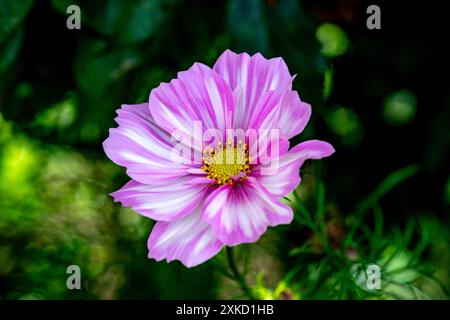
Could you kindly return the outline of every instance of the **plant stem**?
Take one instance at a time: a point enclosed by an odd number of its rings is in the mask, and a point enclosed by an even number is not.
[[[233,248],[227,246],[226,248],[226,252],[229,266],[234,277],[234,281],[235,279],[239,284],[242,290],[251,300],[255,299],[250,288],[246,282],[243,276],[240,274],[235,262],[233,252]]]

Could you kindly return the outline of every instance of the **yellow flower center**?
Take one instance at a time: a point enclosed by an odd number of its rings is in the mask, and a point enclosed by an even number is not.
[[[217,184],[222,185],[228,184],[233,185],[235,182],[244,180],[246,175],[251,172],[249,162],[251,161],[246,144],[240,141],[235,147],[230,140],[225,147],[219,142],[217,147],[215,149],[203,151],[204,155],[202,159],[203,163],[202,169],[207,173],[207,177],[210,179],[216,180]]]

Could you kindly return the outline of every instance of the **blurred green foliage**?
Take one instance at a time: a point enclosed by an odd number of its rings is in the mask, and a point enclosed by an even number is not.
[[[33,4],[34,0],[20,0],[18,1],[2,1],[0,4],[0,41],[4,42],[8,35],[12,34],[16,28],[20,28],[20,25],[30,10]]]
[[[392,124],[397,125],[401,125],[410,122],[414,119],[416,113],[417,105],[417,100],[414,94],[407,90],[401,90],[392,94],[387,97],[384,103],[383,110],[383,115],[386,121]]]
[[[329,160],[306,164],[302,170],[302,185],[284,200],[295,209],[295,222],[271,230],[254,244],[237,247],[237,264],[254,297],[261,299],[447,299],[450,282],[449,271],[448,207],[450,203],[450,174],[445,166],[449,138],[447,111],[439,99],[429,103],[439,109],[422,108],[423,98],[439,97],[421,90],[423,83],[419,75],[424,54],[419,50],[411,52],[395,32],[383,39],[373,35],[369,42],[367,31],[357,23],[359,9],[349,7],[334,10],[320,2],[287,0],[206,1],[156,0],[73,0],[0,0],[0,299],[150,299],[247,298],[228,267],[224,252],[197,268],[187,269],[177,262],[169,264],[147,260],[146,242],[153,223],[112,201],[108,194],[127,182],[125,170],[108,161],[100,145],[114,125],[115,110],[123,103],[139,103],[147,100],[151,89],[169,80],[198,60],[211,66],[224,49],[263,53],[266,57],[283,56],[295,78],[294,85],[303,99],[313,106],[313,117],[305,132],[290,143],[315,137],[332,142],[338,152]],[[365,267],[375,263],[381,267],[382,290],[366,290]],[[82,30],[69,30],[65,27],[66,9],[69,4],[79,4],[82,14]],[[74,263],[82,269],[82,290],[68,290],[66,268]],[[392,77],[394,67],[399,78]]]
[[[362,140],[363,136],[364,129],[358,116],[357,113],[350,108],[338,107],[329,111],[328,118],[328,123],[332,131],[340,137],[343,144],[350,145],[356,144]]]
[[[316,34],[317,39],[321,43],[322,47],[321,52],[324,56],[332,58],[342,55],[347,51],[349,46],[349,42],[348,38],[346,34],[339,26],[332,24],[328,23],[324,23],[318,27]]]

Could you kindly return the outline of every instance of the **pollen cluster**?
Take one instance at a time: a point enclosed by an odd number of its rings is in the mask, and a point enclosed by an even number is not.
[[[219,142],[217,147],[213,149],[207,149],[203,150],[203,155],[202,159],[203,163],[202,169],[206,172],[208,178],[216,181],[218,185],[223,185],[227,184],[232,185],[238,181],[242,181],[248,173],[250,173],[250,160],[248,149],[246,144],[239,141],[237,145],[235,145],[229,140],[225,146]]]

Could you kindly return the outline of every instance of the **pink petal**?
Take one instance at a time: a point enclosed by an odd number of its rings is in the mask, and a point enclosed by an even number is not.
[[[161,185],[150,185],[142,184],[133,180],[129,182],[119,190],[111,194],[116,202],[120,202],[126,207],[130,207],[135,211],[154,220],[171,221],[177,220],[193,212],[203,198],[209,186],[209,179],[203,178],[198,178],[192,175],[188,175]]]
[[[200,215],[200,206],[194,213],[183,218],[172,222],[164,222],[160,221],[156,223],[150,235],[148,242],[148,246],[149,252],[148,257],[160,261],[165,259],[169,262],[175,260],[180,260],[186,267],[192,267],[200,264],[211,258],[220,251],[223,245],[213,233],[209,224],[201,220]]]
[[[163,83],[157,88],[152,90],[149,99],[150,110],[157,123],[163,128],[172,133],[180,131],[191,138],[194,134],[194,121],[201,123],[203,131],[210,128],[215,129],[224,130],[232,125],[233,100],[231,90],[226,82],[216,73],[208,67],[199,63],[195,63],[191,68],[186,71],[178,73],[178,78],[173,80],[169,83]]]
[[[332,145],[327,142],[319,140],[309,140],[301,143],[292,148],[288,153],[283,161],[290,162],[299,160],[314,159],[320,159],[329,156],[335,152],[335,150]]]
[[[187,170],[191,168],[190,161],[181,157],[176,158],[172,158],[173,143],[171,141],[170,135],[156,124],[149,111],[147,103],[135,105],[124,105],[117,111],[118,115],[115,121],[119,124],[119,128],[110,129],[110,135],[103,143],[103,147],[108,157],[116,163],[127,168],[127,174],[133,179],[142,183],[151,184],[158,184],[166,182],[188,174]]]
[[[268,133],[261,130],[256,143],[249,142],[249,153],[252,160],[252,164],[264,164],[270,165],[272,159],[278,159],[288,151],[289,147],[289,139],[282,137],[273,137]],[[254,162],[253,159],[257,159]]]
[[[278,159],[270,159],[274,162],[272,164],[273,169],[269,169],[269,165],[256,167],[252,172],[262,186],[269,190],[271,194],[279,198],[283,197],[292,192],[301,181],[300,174],[300,169],[304,162],[309,159],[320,159],[331,155],[335,150],[329,143],[318,140],[310,140],[299,144]]]
[[[289,139],[301,133],[307,125],[311,115],[311,105],[301,101],[297,91],[287,90],[282,93],[276,106],[269,115],[266,116],[258,128],[267,129],[280,129],[280,135],[288,139]]]
[[[307,124],[311,116],[311,106],[306,103],[301,101],[299,96],[296,91],[287,91],[284,95],[281,103],[279,107],[279,116],[277,124],[274,124],[273,127],[281,129],[281,133],[284,137],[291,138],[299,134],[303,131]]]
[[[260,108],[263,104],[258,104],[259,100],[264,98],[264,94],[270,91],[291,89],[292,78],[286,65],[282,58],[265,59],[260,53],[258,53],[250,57],[247,53],[237,54],[227,49],[218,59],[213,68],[217,73],[221,75],[232,89],[235,103],[234,114],[234,128],[239,129],[248,129],[253,117],[257,117],[261,112]]]
[[[276,127],[270,126],[263,126],[263,124],[267,122],[266,118],[277,118],[269,122],[272,123],[279,118],[278,112],[274,112],[280,108],[278,106],[281,104],[283,95],[281,91],[268,91],[261,96],[257,103],[255,107],[255,114],[249,119],[248,128],[256,129],[271,129]],[[279,126],[275,128],[280,129]]]
[[[231,246],[242,243],[255,242],[266,230],[268,226],[275,226],[281,224],[287,224],[291,222],[293,217],[292,209],[274,197],[252,177],[248,177],[246,181],[241,185],[236,187],[224,186],[217,189],[208,196],[203,211],[203,219],[210,223],[215,235],[224,243]]]

